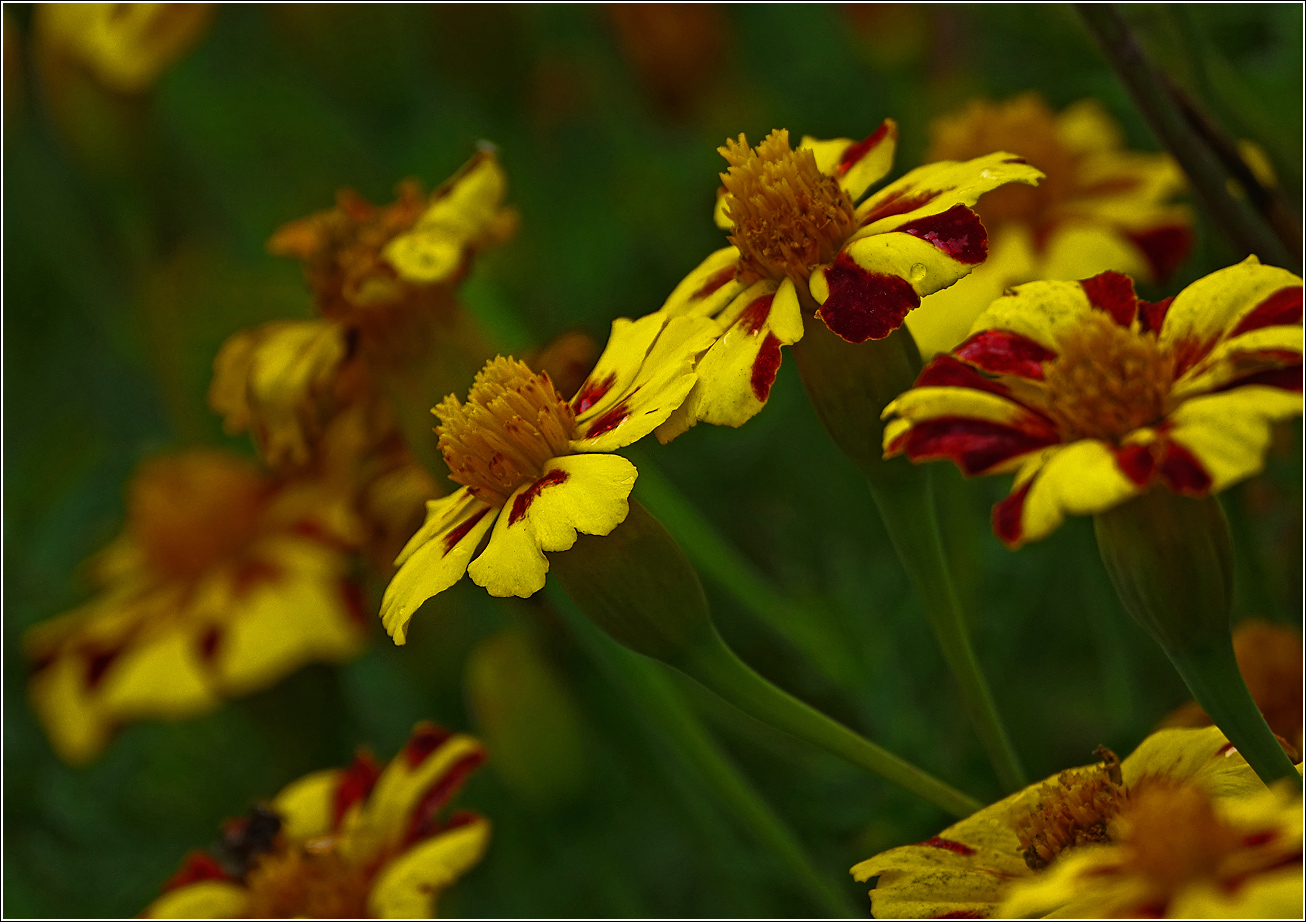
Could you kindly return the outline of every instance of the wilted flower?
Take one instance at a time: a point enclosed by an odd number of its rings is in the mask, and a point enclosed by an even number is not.
[[[300,918],[433,917],[439,895],[480,860],[489,841],[490,823],[476,814],[461,811],[444,820],[439,816],[467,778],[486,758],[478,740],[419,723],[401,752],[382,770],[364,750],[347,769],[315,772],[289,785],[269,804],[225,824],[220,845],[213,853],[194,852],[143,915],[147,917],[230,918]]]

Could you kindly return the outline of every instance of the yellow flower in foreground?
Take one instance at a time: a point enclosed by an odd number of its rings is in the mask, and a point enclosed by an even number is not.
[[[489,362],[478,375],[465,404],[450,396],[433,411],[440,419],[440,448],[455,481],[465,485],[451,495],[428,503],[427,521],[398,556],[399,571],[386,589],[381,618],[396,643],[405,643],[408,622],[422,602],[455,584],[466,572],[494,596],[529,596],[543,587],[549,565],[544,553],[569,549],[579,533],[606,535],[627,517],[629,496],[638,475],[633,463],[611,452],[639,440],[661,424],[684,399],[694,382],[693,361],[712,341],[716,326],[700,317],[669,318],[660,313],[633,320],[614,320],[610,341],[589,376],[570,402],[557,392],[547,374],[534,375],[525,364],[501,357]],[[484,550],[471,560],[488,534]]]
[[[432,321],[442,326],[435,335],[452,335],[460,310],[451,293],[479,251],[506,241],[516,230],[517,213],[503,204],[507,179],[493,151],[482,150],[446,183],[427,197],[412,180],[399,185],[396,203],[375,207],[350,190],[340,192],[337,207],[282,226],[268,244],[272,253],[301,259],[320,320],[274,322],[235,334],[221,347],[208,400],[231,434],[251,430],[261,454],[276,469],[305,463],[327,419],[341,406],[375,398],[374,374],[417,351],[426,361]]]
[[[133,93],[148,89],[164,69],[183,55],[206,31],[213,17],[214,5],[205,3],[43,3],[36,6],[36,30],[44,51],[67,57],[89,71],[106,86],[122,92]]]
[[[428,723],[418,724],[403,750],[382,770],[364,750],[347,769],[315,772],[289,785],[269,804],[225,825],[221,844],[214,854],[193,852],[159,898],[144,911],[144,917],[230,918],[381,918],[434,916],[438,896],[480,860],[489,841],[490,823],[476,814],[461,811],[442,821],[440,814],[472,772],[485,760],[485,749],[472,737],[450,734]]]
[[[664,312],[716,318],[721,333],[699,366],[699,383],[682,408],[657,434],[664,443],[701,420],[720,425],[741,426],[764,406],[780,365],[780,347],[801,340],[807,316],[813,315],[844,340],[855,343],[888,337],[925,296],[952,284],[986,259],[988,235],[971,206],[985,193],[1011,182],[1036,183],[1043,174],[1010,153],[994,153],[962,163],[942,162],[919,167],[856,205],[869,187],[890,172],[897,140],[897,125],[889,119],[863,141],[803,139],[797,150],[791,149],[787,130],[774,131],[754,149],[743,135],[718,149],[730,166],[717,202],[716,223],[729,232],[732,245],[713,253],[678,285],[663,306]]]
[[[1253,916],[1277,914],[1285,896],[1301,897],[1301,806],[1270,793],[1217,728],[1161,730],[1151,735],[1122,763],[1103,749],[1104,763],[1065,771],[1003,799],[920,843],[892,849],[851,869],[857,881],[876,880],[870,894],[873,914],[880,918],[981,918],[1017,914],[1084,916],[1120,915],[1215,914],[1212,890],[1221,890],[1225,904]],[[1091,863],[1106,880],[1072,880],[1087,865]]]
[[[32,669],[29,687],[31,701],[56,751],[68,762],[87,762],[101,751],[118,725],[136,720],[187,718],[215,708],[224,698],[266,687],[310,660],[342,661],[359,652],[367,630],[347,551],[358,527],[331,495],[310,482],[277,482],[241,459],[216,451],[194,450],[144,463],[130,486],[125,533],[93,560],[92,573],[99,594],[79,608],[31,627],[23,641]]]
[[[994,533],[1012,548],[1046,536],[1069,514],[1098,514],[1158,485],[1188,496],[1207,496],[1262,470],[1271,424],[1302,413],[1302,282],[1297,276],[1252,258],[1198,280],[1173,298],[1154,304],[1137,300],[1129,278],[1112,272],[1078,282],[1033,282],[994,302],[975,322],[970,338],[951,353],[937,356],[924,368],[915,385],[886,408],[885,456],[903,453],[914,461],[950,458],[968,475],[1015,472],[1014,492],[993,509]]]
[[[1082,100],[1056,115],[1037,94],[1029,93],[998,104],[976,99],[963,111],[935,120],[927,159],[966,159],[997,149],[1016,153],[1048,175],[1037,187],[1010,185],[985,196],[976,208],[990,235],[989,259],[954,286],[929,297],[905,320],[924,357],[950,350],[964,339],[974,319],[1010,286],[1034,280],[1074,280],[1113,270],[1150,282],[1164,282],[1192,249],[1192,212],[1170,200],[1187,185],[1182,171],[1169,155],[1126,150],[1120,128],[1096,100]]]

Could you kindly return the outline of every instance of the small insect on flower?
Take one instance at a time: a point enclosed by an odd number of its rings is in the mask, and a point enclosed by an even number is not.
[[[892,849],[851,869],[857,881],[876,880],[869,895],[876,918],[1100,917],[1225,915],[1211,910],[1222,905],[1236,915],[1279,917],[1286,900],[1301,902],[1301,799],[1269,791],[1217,728],[1161,730],[1151,735],[1123,762],[1103,748],[1099,764],[1066,770],[984,809],[923,842]]]
[[[890,171],[897,141],[897,124],[889,119],[863,141],[803,139],[797,149],[791,148],[788,131],[776,130],[753,149],[743,135],[718,149],[730,166],[722,178],[715,215],[718,226],[729,232],[731,245],[712,254],[679,284],[662,307],[664,312],[716,318],[720,337],[702,360],[698,387],[657,435],[665,443],[699,421],[739,427],[766,403],[780,364],[781,347],[801,340],[807,316],[818,318],[843,340],[856,344],[889,336],[924,296],[951,285],[986,259],[987,233],[971,206],[985,193],[1011,182],[1035,184],[1043,174],[1013,154],[995,153],[964,162],[939,162],[920,167],[857,204],[867,189]]]
[[[315,772],[289,785],[270,803],[224,824],[222,839],[213,853],[193,852],[142,915],[151,918],[306,918],[433,917],[439,895],[480,860],[488,844],[491,824],[483,817],[463,810],[443,819],[441,814],[473,771],[483,763],[486,752],[477,740],[421,722],[398,755],[382,769],[362,750],[348,768]]]
[[[1186,496],[1208,496],[1261,471],[1274,422],[1302,414],[1302,281],[1296,275],[1251,258],[1198,280],[1173,298],[1154,304],[1138,300],[1129,277],[1110,272],[1079,282],[1032,282],[993,303],[976,321],[969,339],[950,353],[933,358],[910,389],[886,408],[885,456],[904,454],[915,461],[951,458],[966,475],[1016,473],[1012,494],[993,508],[993,531],[1011,548],[1047,536],[1069,515],[1100,514],[1159,485]]]
[[[455,481],[464,486],[449,496],[428,503],[427,521],[396,559],[400,569],[385,592],[381,618],[396,643],[405,643],[408,622],[422,602],[455,584],[466,572],[494,596],[528,596],[543,587],[549,566],[545,553],[569,549],[579,534],[607,535],[628,516],[628,497],[638,475],[633,463],[611,452],[639,440],[667,419],[695,383],[694,362],[715,336],[715,324],[701,317],[668,317],[660,312],[634,321],[619,318],[593,371],[570,401],[557,392],[547,374],[534,374],[524,363],[500,357],[490,361],[478,375],[465,404],[452,395],[432,411],[439,417],[440,449]],[[488,534],[484,550],[472,560]]]
[[[358,523],[332,492],[313,482],[276,480],[244,460],[217,451],[195,450],[154,459],[144,464],[130,485],[126,531],[91,562],[98,594],[84,606],[31,627],[23,641],[32,670],[28,693],[57,753],[68,762],[83,763],[97,756],[120,724],[145,719],[190,717],[214,709],[223,699],[266,687],[309,661],[344,661],[361,650],[367,626],[350,572],[349,550],[357,538]]]

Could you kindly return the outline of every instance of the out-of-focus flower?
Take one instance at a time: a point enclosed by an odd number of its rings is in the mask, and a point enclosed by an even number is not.
[[[875,917],[930,918],[983,918],[1014,915],[1123,916],[1181,915],[1216,905],[1212,891],[1223,890],[1224,905],[1247,911],[1250,917],[1272,915],[1294,891],[1300,904],[1301,802],[1270,793],[1216,727],[1201,729],[1165,729],[1150,735],[1123,763],[1103,749],[1104,763],[1064,771],[982,810],[921,843],[894,848],[851,869],[859,882],[877,878],[870,895]],[[1082,872],[1090,866],[1103,878],[1095,882]]]
[[[1295,274],[1249,259],[1200,279],[1173,298],[1154,304],[1137,300],[1130,278],[1110,272],[1079,282],[1033,282],[996,301],[975,323],[973,335],[950,354],[936,356],[924,369],[914,386],[886,408],[885,455],[905,454],[914,461],[951,458],[966,475],[1016,473],[1012,494],[993,508],[994,533],[1012,548],[1047,535],[1068,515],[1100,514],[1160,484],[1181,495],[1207,496],[1261,471],[1273,423],[1302,413],[1302,282]]]
[[[489,841],[490,823],[481,816],[463,811],[441,820],[440,814],[486,755],[478,740],[419,723],[401,752],[382,770],[365,750],[346,769],[315,772],[289,785],[270,803],[224,825],[221,845],[213,853],[193,852],[143,915],[152,918],[295,918],[432,917],[440,894],[480,861]]]
[[[889,336],[924,297],[955,282],[985,260],[988,236],[971,206],[983,194],[1011,182],[1036,183],[1043,174],[1011,154],[995,153],[962,163],[933,163],[914,170],[857,205],[856,201],[891,168],[897,137],[896,124],[889,119],[863,141],[804,139],[795,151],[785,130],[773,131],[759,146],[750,149],[744,136],[718,149],[730,165],[716,204],[716,223],[729,232],[732,245],[713,253],[681,282],[663,305],[664,312],[715,318],[720,336],[699,365],[699,385],[658,435],[664,443],[699,421],[720,425],[740,426],[764,407],[780,364],[780,348],[801,340],[807,316],[815,316],[841,338],[854,344]]]
[[[722,67],[727,43],[727,17],[720,8],[709,4],[620,3],[607,5],[607,11],[615,28],[623,55],[658,108],[673,118],[684,118],[708,94]]]
[[[209,711],[226,698],[266,687],[309,661],[343,661],[360,651],[367,625],[350,572],[348,549],[357,542],[358,524],[333,492],[312,481],[276,481],[241,459],[217,451],[193,450],[145,462],[130,486],[127,524],[122,535],[91,561],[97,595],[83,606],[30,628],[23,641],[33,668],[28,691],[55,750],[68,762],[83,763],[97,756],[120,724],[143,719],[178,719]]]
[[[1240,671],[1254,700],[1274,733],[1293,747],[1298,758],[1303,752],[1303,654],[1301,633],[1289,627],[1258,619],[1248,619],[1241,622],[1233,632],[1233,644]],[[1209,727],[1213,722],[1197,702],[1189,702],[1173,712],[1162,722],[1162,726],[1187,727]]]
[[[627,517],[628,497],[638,475],[633,464],[613,452],[651,433],[681,402],[694,384],[693,363],[715,336],[715,325],[700,317],[668,317],[660,312],[634,321],[619,318],[593,372],[570,401],[560,396],[546,374],[535,374],[523,363],[499,357],[488,363],[478,375],[465,404],[452,395],[433,410],[441,421],[439,446],[454,480],[464,486],[449,496],[429,503],[426,522],[396,560],[401,567],[387,589],[382,604],[382,620],[396,643],[405,643],[408,622],[422,602],[455,584],[467,572],[494,596],[529,596],[543,587],[549,564],[544,553],[569,549],[579,533],[606,535]],[[488,534],[484,551],[471,560]]]
[[[42,3],[35,7],[35,31],[42,53],[70,61],[88,71],[106,87],[124,93],[139,93],[150,88],[162,72],[192,48],[209,28],[216,5],[204,3]]]
[[[1010,286],[1034,280],[1075,280],[1112,269],[1152,283],[1166,280],[1191,249],[1193,220],[1189,210],[1171,201],[1187,185],[1182,172],[1169,155],[1126,150],[1119,127],[1096,100],[1084,100],[1054,114],[1038,94],[1030,93],[999,103],[975,100],[964,110],[935,120],[928,159],[964,159],[997,149],[1020,155],[1048,175],[1037,187],[1011,185],[987,195],[976,208],[990,235],[990,258],[958,284],[929,298],[906,321],[924,357],[950,350],[964,339],[976,317]]]

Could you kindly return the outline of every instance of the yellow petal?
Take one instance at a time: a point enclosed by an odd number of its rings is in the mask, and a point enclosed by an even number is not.
[[[665,327],[670,316],[662,311],[635,319],[619,318],[613,321],[608,341],[594,367],[571,401],[578,423],[582,424],[586,421],[602,415],[615,406],[629,393],[650,351]]]
[[[1262,470],[1271,436],[1271,425],[1275,422],[1303,414],[1303,399],[1301,393],[1260,385],[1248,385],[1220,393],[1188,399],[1167,418],[1173,425],[1168,437],[1190,450],[1212,479],[1211,490],[1217,492]]]
[[[478,816],[472,822],[438,834],[415,845],[392,860],[382,868],[373,884],[368,903],[371,915],[381,918],[414,918],[435,917],[437,896],[481,860],[489,841],[490,823]]]
[[[272,802],[272,807],[282,819],[281,831],[291,840],[305,840],[325,835],[332,831],[335,819],[335,799],[344,771],[339,769],[316,771],[293,782],[281,791]]]
[[[163,894],[146,908],[142,914],[146,918],[204,918],[217,919],[242,917],[248,901],[248,892],[244,887],[232,882],[215,880],[205,880],[177,888]]]
[[[1146,777],[1163,777],[1173,781],[1198,783],[1214,797],[1238,796],[1264,791],[1265,787],[1241,755],[1230,745],[1222,732],[1215,726],[1200,728],[1168,728],[1151,733],[1121,764],[1125,785],[1131,785]]]
[[[673,316],[689,313],[705,316],[713,316],[731,302],[745,286],[735,278],[734,274],[740,258],[739,252],[733,245],[713,252],[676,286],[659,310]],[[718,196],[718,208],[725,198]]]
[[[1175,297],[1166,314],[1159,337],[1162,346],[1173,348],[1178,344],[1189,342],[1199,344],[1211,343],[1223,334],[1235,328],[1237,323],[1270,295],[1283,288],[1301,286],[1302,280],[1285,269],[1261,264],[1253,255],[1241,263],[1219,270],[1192,283]]]
[[[1058,348],[1059,335],[1065,329],[1076,325],[1093,309],[1082,286],[1074,281],[1037,281],[1018,286],[1011,293],[996,300],[975,321],[971,328],[971,334],[987,329],[1005,330],[1025,337],[1054,351]]]
[[[1301,363],[1303,327],[1294,324],[1262,327],[1220,342],[1202,359],[1180,377],[1175,383],[1171,393],[1173,399],[1183,399],[1217,390],[1251,373]],[[1298,357],[1294,363],[1290,356]]]
[[[837,176],[840,184],[854,202],[872,185],[885,177],[893,166],[898,136],[898,127],[894,120],[886,118],[876,131],[861,141],[846,139],[820,140],[807,136],[803,137],[800,147],[811,149],[815,156],[818,168],[825,174]]]
[[[1063,447],[1048,459],[1034,479],[1024,503],[1021,521],[1024,541],[1040,540],[1057,528],[1067,515],[1090,515],[1105,511],[1138,494],[1141,489],[1120,471],[1113,449],[1098,440],[1084,439]]]
[[[416,610],[428,599],[450,587],[463,576],[473,553],[494,521],[498,512],[476,498],[464,487],[447,497],[427,502],[427,521],[396,559],[399,569],[386,589],[382,602],[382,622],[397,645],[405,643],[408,624]]]
[[[143,642],[126,647],[106,673],[98,693],[105,711],[122,721],[150,718],[187,718],[209,711],[220,702],[213,687],[210,671],[201,659],[198,633],[178,625]]]
[[[638,476],[634,465],[621,456],[609,454],[570,455],[549,461],[541,479],[518,490],[508,501],[484,550],[467,570],[473,580],[495,596],[529,596],[543,587],[549,565],[543,552],[568,550],[575,542],[577,533],[605,535],[624,520],[628,512],[628,497]]]
[[[1119,231],[1099,224],[1065,224],[1052,233],[1045,246],[1043,261],[1037,275],[1030,277],[1051,280],[1075,280],[1088,278],[1106,271],[1117,271],[1135,278],[1147,278],[1152,274],[1149,265],[1141,250]]]
[[[115,722],[106,715],[98,699],[87,694],[85,679],[87,665],[83,657],[70,652],[57,657],[29,681],[30,701],[54,750],[63,761],[76,765],[86,764],[99,755],[110,740]]]
[[[920,167],[878,191],[856,209],[859,220],[874,219],[859,230],[853,239],[863,236],[883,233],[909,221],[943,212],[956,205],[972,205],[985,193],[1011,182],[1035,185],[1045,176],[1042,172],[1009,153],[997,152],[967,161],[941,161]],[[878,218],[876,213],[895,203],[914,204],[910,209]]]
[[[1084,99],[1069,106],[1056,117],[1058,138],[1068,147],[1074,150],[1086,152],[1118,149],[1125,139],[1118,123],[1096,99]]]

